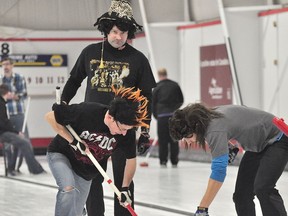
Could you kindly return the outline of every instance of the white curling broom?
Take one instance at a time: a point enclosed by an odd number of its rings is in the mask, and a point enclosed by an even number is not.
[[[25,109],[25,113],[22,127],[22,133],[25,133],[26,123],[27,125],[28,113],[30,108],[30,104],[31,98],[29,95],[27,99],[27,104]]]

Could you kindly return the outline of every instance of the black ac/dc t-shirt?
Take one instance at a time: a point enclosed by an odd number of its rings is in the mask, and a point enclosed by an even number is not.
[[[121,148],[125,154],[127,159],[136,158],[136,146],[133,142],[135,134],[130,129],[127,133],[126,136],[110,134],[109,128],[104,123],[104,117],[108,109],[108,106],[93,102],[84,102],[84,103],[68,105],[58,105],[54,111],[56,120],[60,125],[70,125],[80,137],[83,140],[87,143],[91,152],[100,165],[107,163],[107,159],[116,148]],[[87,180],[90,180],[100,174],[98,170],[87,156],[81,154],[78,149],[76,152],[68,143],[65,139],[58,135],[57,135],[52,141],[48,147],[48,152],[57,152],[65,155],[69,160],[74,171],[80,176]],[[118,143],[122,144],[117,145]]]

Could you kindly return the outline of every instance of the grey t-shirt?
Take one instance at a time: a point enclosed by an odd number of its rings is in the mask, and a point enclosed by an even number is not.
[[[260,152],[268,145],[276,141],[279,136],[281,135],[281,131],[272,123],[273,115],[264,111],[253,108],[243,106],[233,105],[226,105],[220,106],[215,110],[217,111],[223,113],[225,117],[221,118],[213,119],[208,128],[205,137],[208,144],[211,150],[212,158],[218,157],[228,153],[228,141],[233,139],[237,141],[245,151]]]

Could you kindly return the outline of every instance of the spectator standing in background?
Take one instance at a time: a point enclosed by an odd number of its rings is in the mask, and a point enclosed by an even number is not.
[[[4,74],[1,78],[1,82],[9,87],[10,94],[7,100],[7,107],[10,121],[17,131],[22,131],[25,115],[25,101],[27,98],[27,90],[25,78],[21,75],[13,72],[14,62],[10,57],[4,57],[2,60],[2,66]],[[11,170],[8,171],[11,173],[20,172],[20,167],[22,163],[23,156],[17,147],[15,146],[12,152],[11,157]],[[24,134],[27,139],[29,139],[29,136],[27,126],[25,126],[25,130]],[[19,155],[19,161],[16,168],[16,162]]]
[[[159,155],[160,163],[161,167],[167,167],[169,148],[170,146],[170,159],[173,167],[177,167],[178,161],[179,161],[178,157],[179,153],[179,145],[177,141],[175,142],[171,137],[169,133],[169,129],[168,122],[174,111],[181,107],[184,101],[183,94],[179,85],[174,81],[168,79],[167,72],[166,68],[162,68],[158,70],[158,75],[159,81],[153,91],[152,108],[154,117],[157,119],[157,128],[159,148]]]

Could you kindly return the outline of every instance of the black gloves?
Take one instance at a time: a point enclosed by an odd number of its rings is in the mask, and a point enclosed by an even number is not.
[[[139,155],[141,155],[145,153],[150,147],[150,142],[149,137],[150,139],[149,130],[147,129],[142,129],[140,137],[139,136],[137,147]]]
[[[239,151],[239,148],[238,147],[234,145],[229,143],[228,145],[229,149],[229,155],[228,164],[231,164],[235,159]]]
[[[54,111],[58,109],[60,109],[58,108],[64,105],[68,105],[64,102],[61,102],[61,104],[54,103],[52,106],[52,110]]]
[[[131,193],[128,187],[122,187],[121,191],[120,204],[124,206],[125,201],[126,202],[130,204],[132,203],[131,194]]]
[[[208,212],[208,208],[203,207],[199,207],[198,205],[197,210],[194,215],[197,216],[209,216]]]
[[[86,150],[86,147],[83,143],[79,142],[75,139],[72,141],[73,142],[68,144],[76,151],[77,151],[77,148],[79,150],[82,155],[86,155],[85,148]]]

